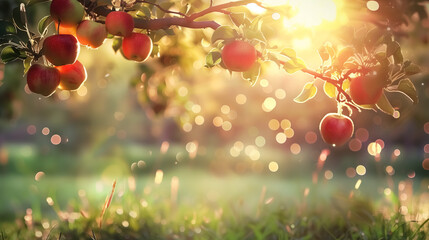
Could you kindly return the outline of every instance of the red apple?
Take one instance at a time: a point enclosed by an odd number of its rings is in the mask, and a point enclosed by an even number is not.
[[[222,56],[222,60],[227,69],[232,71],[243,72],[250,70],[256,61],[257,57],[257,52],[254,46],[247,42],[240,40],[235,40],[235,41],[228,43],[223,47],[221,55]]]
[[[83,83],[87,78],[87,73],[85,67],[78,61],[77,61],[73,64],[65,65],[56,67],[60,73],[60,81],[59,88],[63,90],[77,90]]]
[[[108,32],[109,33],[113,35],[126,37],[131,35],[132,32],[134,27],[134,21],[132,17],[132,16],[125,12],[119,11],[113,11],[108,14],[105,21],[106,28]]]
[[[60,22],[60,25],[64,25],[66,27],[75,26],[81,22],[84,16],[84,7],[76,0],[52,0],[50,7],[50,13],[52,17],[56,22]]]
[[[59,30],[58,28],[58,24],[59,23],[55,22],[55,29],[56,29],[58,29],[58,32],[58,34],[68,34],[72,35],[76,37],[76,31],[77,25],[71,26],[65,26],[62,24],[60,24],[59,28]]]
[[[97,48],[102,45],[104,41],[107,36],[107,32],[106,28],[104,24],[93,21],[88,20],[84,20],[78,25],[76,33],[78,41],[83,45],[89,46],[89,47],[93,48]]]
[[[326,115],[321,121],[319,127],[320,132],[323,139],[326,143],[335,145],[336,146],[340,146],[347,142],[352,136],[354,131],[354,126],[353,122],[349,117],[335,113],[330,113]]]
[[[80,46],[77,40],[74,36],[67,34],[61,34],[57,35],[53,35],[46,38],[43,43],[43,50],[42,48],[43,53],[49,62],[56,66],[71,64],[75,62],[77,58],[78,54],[80,50]]]
[[[355,78],[351,80],[350,87],[350,96],[355,103],[361,105],[371,105],[377,103],[381,96],[383,91],[383,87],[378,80],[376,76],[367,75],[365,76],[360,76]]]
[[[122,43],[122,48],[123,54],[126,59],[137,61],[139,62],[144,61],[148,58],[152,51],[152,41],[150,37],[144,34],[138,33],[133,33],[128,37],[124,37]]]
[[[60,72],[55,68],[42,65],[38,64],[33,64],[29,69],[27,73],[27,84],[30,90],[35,93],[40,94],[44,96],[49,96],[54,93],[56,89],[60,83]]]

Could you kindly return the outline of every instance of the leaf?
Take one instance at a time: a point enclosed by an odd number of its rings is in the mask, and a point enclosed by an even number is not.
[[[159,51],[160,53],[159,45],[157,44],[153,44],[152,52],[151,53],[151,57],[159,57]]]
[[[135,5],[134,9],[137,11],[136,16],[140,18],[150,18],[152,14],[151,10],[147,7],[142,5]]]
[[[232,28],[228,26],[221,26],[215,30],[212,36],[211,41],[212,44],[219,40],[226,40],[235,39],[238,35],[237,31]]]
[[[410,79],[406,78],[401,80],[400,81],[397,87],[397,91],[400,92],[406,96],[414,103],[418,103],[418,97],[416,89],[414,85]]]
[[[385,52],[377,52],[375,55],[376,60],[382,65],[389,65],[389,61],[387,57]]]
[[[404,69],[406,74],[408,75],[406,76],[410,76],[421,72],[421,71],[420,67],[417,64],[411,63],[409,65],[404,68],[406,69]]]
[[[38,26],[38,30],[40,34],[43,34],[45,30],[53,21],[52,17],[49,15],[44,17],[39,21]]]
[[[0,20],[0,35],[1,37],[8,34],[16,34],[17,32],[16,28],[15,27],[12,23],[6,21]]]
[[[299,103],[303,103],[311,99],[315,96],[317,92],[317,88],[315,87],[313,82],[309,83],[306,83],[303,88],[301,92],[294,100],[295,102]]]
[[[281,53],[282,54],[290,58],[291,59],[296,59],[297,57],[296,51],[294,49],[290,48],[286,48],[282,50]]]
[[[336,97],[336,93],[337,91],[336,87],[332,84],[328,82],[325,82],[324,85],[324,91],[327,96],[331,98],[332,98]]]
[[[376,46],[382,43],[383,39],[384,39],[384,35],[386,31],[379,28],[373,28],[366,34],[365,41],[365,45],[369,51],[370,50],[372,49]]]
[[[328,52],[324,46],[320,46],[322,47],[319,47],[318,51],[319,55],[324,63],[326,61],[329,60],[330,57]]]
[[[287,72],[291,74],[301,70],[305,68],[306,68],[306,66],[303,60],[299,58],[294,58],[296,59],[290,60],[288,61],[283,64],[283,67],[286,71]]]
[[[33,59],[32,57],[28,57],[23,61],[24,71],[24,75],[26,74],[29,69],[31,65],[31,63]]]
[[[162,37],[166,36],[170,36],[175,34],[173,30],[171,29],[162,29],[155,31],[155,32],[153,36],[153,42],[158,42]]]
[[[185,5],[185,9],[184,14],[188,14],[190,12],[192,5],[188,3]]]
[[[117,37],[115,38],[114,38],[112,43],[112,47],[115,53],[121,48],[122,42],[122,38]]]
[[[248,71],[242,73],[242,78],[250,82],[251,86],[254,86],[259,78],[261,70],[261,65],[258,63],[260,62],[256,62],[252,68]]]
[[[355,49],[354,48],[349,46],[344,48],[339,51],[334,64],[339,67],[343,66],[343,65],[350,57],[354,55],[355,51]]]
[[[400,47],[393,55],[395,65],[396,64],[401,64],[403,61],[403,57],[402,52]]]
[[[215,66],[221,63],[221,52],[218,52],[220,51],[216,49],[211,51],[210,51],[206,57],[206,67],[208,67],[210,68]]]
[[[390,57],[391,56],[395,53],[400,49],[400,46],[398,42],[394,41],[392,42],[391,42],[387,44],[386,57]]]
[[[379,109],[383,112],[392,116],[394,115],[395,110],[387,98],[384,93],[382,95],[376,104],[377,108]]]
[[[3,48],[0,54],[1,60],[5,63],[11,62],[19,57],[20,57],[20,51],[17,49],[10,46],[8,46]]]
[[[27,6],[31,6],[37,4],[50,1],[51,0],[30,0],[27,4]]]
[[[262,31],[259,30],[247,29],[248,28],[244,29],[244,34],[245,38],[259,41],[263,43],[267,42],[266,41],[266,39]]]
[[[246,19],[246,18],[244,13],[232,13],[230,14],[229,15],[229,16],[232,22],[238,27],[244,24]]]

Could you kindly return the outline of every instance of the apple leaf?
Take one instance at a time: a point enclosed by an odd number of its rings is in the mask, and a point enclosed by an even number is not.
[[[151,53],[151,57],[159,57],[159,54],[160,50],[159,52],[160,49],[158,44],[153,44],[152,52]]]
[[[313,82],[309,83],[306,83],[303,88],[301,92],[294,100],[295,102],[299,103],[303,103],[315,97],[315,96],[317,92],[317,88],[315,87]]]
[[[328,61],[330,57],[328,52],[326,48],[324,46],[320,46],[322,47],[319,47],[318,52],[323,62],[327,61],[327,59]]]
[[[238,27],[244,24],[246,18],[244,13],[233,13],[229,14],[229,16],[232,22]]]
[[[207,54],[206,59],[206,67],[208,67],[210,68],[215,66],[221,63],[221,54],[218,49],[214,49]]]
[[[156,31],[154,32],[156,33],[154,33],[152,38],[153,42],[157,42],[163,38],[165,36],[170,36],[175,34],[173,30],[171,29],[161,29]]]
[[[266,39],[263,33],[259,30],[255,30],[246,28],[247,29],[243,29],[245,38],[259,41],[260,42],[265,43],[266,41]]]
[[[122,38],[116,37],[113,39],[112,46],[112,47],[115,53],[121,48],[122,42]]]
[[[328,82],[325,82],[324,85],[324,91],[327,96],[331,98],[332,98],[336,97],[336,93],[337,91],[336,87],[332,84]]]
[[[394,115],[395,110],[387,98],[384,93],[382,95],[376,104],[377,108],[379,109],[383,112],[392,116]]]
[[[24,71],[24,75],[26,74],[29,69],[31,65],[31,63],[33,59],[32,57],[28,57],[23,61]]]
[[[349,46],[344,48],[339,51],[334,63],[334,65],[335,65],[339,67],[343,66],[343,65],[350,57],[354,55],[355,51],[355,49],[354,48]]]
[[[394,62],[396,64],[401,64],[403,61],[403,57],[402,52],[400,46],[397,51],[393,54]]]
[[[242,78],[250,82],[251,86],[254,86],[259,78],[261,70],[261,66],[259,62],[256,62],[252,68],[248,71],[242,73]]]
[[[17,32],[16,28],[15,27],[12,23],[6,21],[0,20],[0,37],[3,37],[4,35],[11,34],[16,34]]]
[[[212,36],[211,41],[212,44],[220,40],[228,40],[235,39],[238,35],[237,31],[232,28],[228,26],[221,26],[215,30]]]
[[[301,59],[300,58],[296,58],[288,61],[283,64],[283,67],[286,71],[287,72],[291,74],[301,70],[305,68],[306,68],[305,62]]]
[[[39,33],[43,35],[46,29],[53,21],[52,17],[49,15],[44,17],[39,21],[38,25],[38,29]]]
[[[395,53],[400,49],[400,44],[398,42],[394,41],[387,44],[386,54],[386,57],[390,57],[391,56]]]
[[[291,59],[296,59],[297,57],[296,51],[294,49],[290,48],[286,48],[282,50],[281,53],[282,54],[290,58]]]
[[[405,72],[407,75],[408,76],[414,75],[421,72],[421,71],[420,67],[417,64],[411,63],[406,67],[404,68]]]
[[[20,57],[20,51],[17,49],[10,46],[7,46],[3,48],[0,54],[1,60],[5,63],[6,63],[10,62]]]
[[[414,85],[410,79],[406,78],[399,81],[399,83],[394,89],[390,89],[390,91],[397,92],[399,92],[403,94],[409,98],[414,104],[418,103],[418,98],[417,91]]]
[[[27,6],[31,6],[37,4],[50,1],[51,0],[30,0],[27,4]]]

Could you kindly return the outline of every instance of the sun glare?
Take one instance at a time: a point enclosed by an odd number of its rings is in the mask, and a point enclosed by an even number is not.
[[[333,0],[289,0],[289,4],[293,9],[295,11],[296,15],[290,19],[285,19],[284,23],[285,27],[296,24],[301,25],[308,27],[317,26],[323,23],[323,21],[329,21],[331,22],[335,20],[337,16],[337,9],[336,5]]]

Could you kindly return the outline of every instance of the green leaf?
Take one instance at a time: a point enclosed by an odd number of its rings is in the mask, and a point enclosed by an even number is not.
[[[212,44],[219,40],[229,40],[237,38],[238,34],[237,31],[232,28],[228,26],[221,26],[215,30],[212,36],[211,41]]]
[[[391,42],[387,44],[386,57],[390,57],[391,56],[395,53],[400,49],[400,46],[398,42],[394,41],[392,42]]]
[[[206,57],[206,67],[208,67],[210,68],[215,66],[221,63],[221,52],[218,52],[220,51],[216,49],[211,51],[210,51]]]
[[[266,39],[264,35],[261,30],[247,29],[248,28],[244,29],[244,34],[245,38],[260,41],[258,42],[266,43]]]
[[[294,100],[295,102],[299,103],[303,103],[315,97],[315,96],[317,92],[317,88],[315,87],[313,82],[309,83],[306,83],[303,88],[301,92]]]
[[[252,68],[248,71],[242,73],[242,78],[250,82],[251,86],[254,86],[259,78],[261,70],[261,65],[258,63],[260,62],[256,62]]]
[[[29,69],[31,65],[31,63],[33,59],[32,57],[28,57],[23,61],[24,71],[24,75],[26,74]]]
[[[382,29],[378,28],[373,28],[366,34],[365,41],[365,45],[369,51],[370,50],[371,50],[376,46],[382,43],[383,39],[384,39],[384,35],[386,31]]]
[[[21,55],[19,50],[13,47],[9,46],[3,48],[0,55],[1,59],[4,63],[7,63],[12,61],[16,59]]]
[[[401,64],[403,61],[403,57],[402,53],[401,48],[397,48],[399,49],[393,54],[394,62],[396,64]]]
[[[173,30],[171,29],[162,29],[155,31],[152,38],[153,38],[153,42],[158,42],[162,37],[167,36],[173,35],[175,34]]]
[[[422,72],[421,71],[420,67],[417,64],[411,63],[406,67],[405,68],[405,73],[409,76]]]
[[[392,116],[394,115],[395,110],[387,98],[384,93],[382,95],[376,104],[377,108],[379,109],[383,112]]]
[[[283,64],[283,67],[286,71],[287,72],[291,74],[301,70],[305,68],[306,68],[306,66],[303,60],[299,58],[294,58],[296,59],[290,60],[288,61]]]
[[[52,17],[49,15],[44,17],[39,21],[38,26],[38,30],[40,34],[43,34],[45,30],[53,21]]]
[[[230,17],[232,22],[238,27],[244,24],[246,18],[244,13],[232,13],[228,15],[230,16],[228,17]]]
[[[0,20],[0,35],[1,37],[8,34],[16,34],[17,32],[16,28],[15,27],[12,23],[6,21]]]
[[[116,37],[113,39],[112,46],[112,47],[115,53],[121,48],[122,42],[122,38]]]
[[[158,44],[153,44],[152,52],[151,53],[151,57],[159,57],[159,55],[160,49]]]
[[[375,55],[376,60],[382,65],[385,66],[389,65],[389,61],[387,57],[385,52],[377,52]]]
[[[334,85],[328,82],[325,82],[324,85],[324,91],[327,96],[331,98],[335,98],[336,96],[337,89],[336,88]]]
[[[417,91],[414,85],[410,79],[406,78],[401,80],[400,81],[397,87],[396,91],[400,92],[406,96],[414,103],[418,103],[418,98]]]
[[[294,49],[290,48],[286,48],[282,50],[281,53],[282,54],[290,58],[291,59],[296,59],[297,57],[296,51]]]
[[[37,4],[50,1],[51,0],[30,0],[29,2],[28,0],[27,6],[31,6]]]
[[[137,5],[137,4],[132,8],[137,11],[136,16],[140,18],[150,18],[152,14],[151,10],[147,7],[143,5]]]

